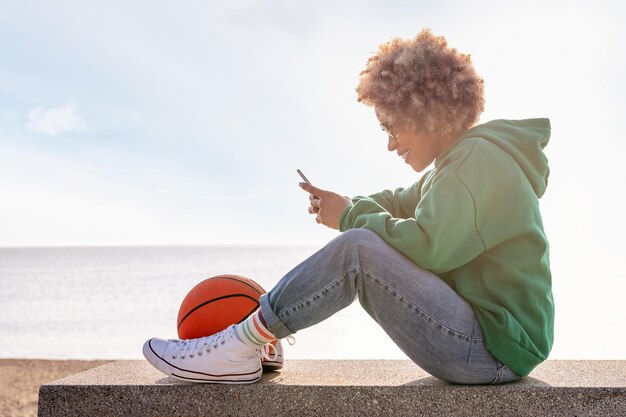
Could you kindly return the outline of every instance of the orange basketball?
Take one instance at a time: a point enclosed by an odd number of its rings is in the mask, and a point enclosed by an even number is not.
[[[219,275],[207,279],[194,286],[184,299],[180,307],[177,321],[178,335],[180,339],[188,339],[208,336],[218,332],[233,324],[240,323],[259,308],[259,297],[265,293],[264,289],[251,279],[236,275]]]

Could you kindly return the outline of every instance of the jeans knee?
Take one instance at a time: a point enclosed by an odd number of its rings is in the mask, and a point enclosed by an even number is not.
[[[381,239],[376,233],[368,229],[360,228],[356,228],[354,229],[350,229],[342,233],[341,238],[345,241],[352,243],[357,243],[366,241],[379,240]]]
[[[346,251],[350,253],[357,254],[362,261],[365,254],[365,259],[367,259],[369,254],[374,255],[381,250],[381,244],[386,245],[388,244],[374,232],[370,230],[362,228],[358,228],[345,231],[341,235],[337,237],[337,243],[341,249],[342,252]]]

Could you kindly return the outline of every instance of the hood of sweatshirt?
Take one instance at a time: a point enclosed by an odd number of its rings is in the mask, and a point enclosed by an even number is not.
[[[498,146],[512,156],[528,178],[537,196],[541,197],[546,190],[549,174],[548,160],[543,151],[549,140],[551,132],[550,120],[546,118],[538,118],[534,119],[514,120],[495,120],[473,127],[462,134],[458,141],[468,138],[481,137]]]

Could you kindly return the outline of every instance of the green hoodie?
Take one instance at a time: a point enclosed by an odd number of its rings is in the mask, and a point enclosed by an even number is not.
[[[365,228],[373,231],[419,266],[435,273],[471,304],[483,331],[487,349],[498,359],[520,376],[527,376],[533,368],[547,358],[552,346],[554,313],[548,252],[548,243],[543,227],[538,200],[545,192],[549,171],[546,157],[542,151],[550,138],[550,123],[548,119],[498,120],[476,126],[462,134],[446,153],[437,158],[434,167],[412,186],[383,192],[367,197],[355,197],[352,204],[343,211],[339,223],[341,232],[354,228]]]

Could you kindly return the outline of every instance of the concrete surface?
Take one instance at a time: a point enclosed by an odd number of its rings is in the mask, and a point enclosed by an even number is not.
[[[422,415],[539,416],[626,416],[626,361],[549,361],[537,367],[530,376],[512,384],[493,386],[464,386],[448,384],[429,375],[409,361],[351,360],[347,361],[325,360],[291,360],[281,372],[266,373],[260,382],[250,385],[214,385],[185,383],[166,377],[144,361],[117,361],[41,386],[39,396],[39,416],[92,416],[115,415],[142,416],[275,415],[314,416]]]

